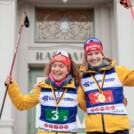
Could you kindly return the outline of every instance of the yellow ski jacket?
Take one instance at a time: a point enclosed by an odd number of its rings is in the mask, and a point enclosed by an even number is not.
[[[86,67],[82,66],[81,66],[80,70],[82,71],[83,75],[81,84],[83,88],[79,87],[78,90],[78,103],[80,107],[83,111],[87,112],[85,119],[86,131],[89,132],[103,132],[112,133],[119,130],[130,130],[130,126],[129,119],[126,113],[126,109],[123,106],[123,86],[134,86],[134,70],[131,70],[123,66],[113,66],[115,65],[115,61],[111,59],[107,58],[104,59],[109,63],[109,65],[103,68],[102,68],[97,72],[90,70],[86,69]],[[105,94],[106,91],[106,100],[104,103],[98,102],[97,98],[94,97],[95,93],[99,93],[99,91],[96,84],[93,80],[91,76],[91,72],[93,74],[100,85],[102,80],[102,75],[105,70],[106,72],[104,83],[102,89]],[[111,102],[107,97],[110,93],[112,97]],[[119,105],[120,106],[122,107],[120,109]],[[112,109],[109,108],[114,108]]]
[[[9,95],[11,100],[16,108],[21,111],[30,109],[37,105],[38,104],[40,100],[39,100],[41,92],[41,88],[45,88],[44,89],[46,88],[51,90],[51,86],[45,82],[45,80],[41,82],[38,86],[38,87],[32,90],[27,94],[23,96],[16,82],[17,81],[12,81],[14,82],[10,84],[8,88],[8,95]],[[69,88],[76,89],[74,82],[74,80],[72,80],[72,81],[64,86],[64,89],[65,87],[68,91]],[[38,130],[37,134],[54,134],[57,132],[47,132],[39,130]],[[58,132],[58,134],[65,134],[64,132]],[[65,133],[68,134],[74,134],[76,133],[71,133],[71,132],[69,133]],[[76,101],[74,102],[77,102],[77,98],[76,96]],[[67,94],[63,95],[66,96],[66,95]]]

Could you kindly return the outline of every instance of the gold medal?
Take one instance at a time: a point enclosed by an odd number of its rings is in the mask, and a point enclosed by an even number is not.
[[[93,77],[94,82],[98,88],[98,89],[100,93],[98,96],[98,100],[101,104],[102,103],[106,101],[106,98],[103,94],[103,88],[105,77],[105,73],[107,72],[104,71],[102,80],[101,87],[100,86],[95,78],[93,74],[91,74],[92,79]]]
[[[102,103],[106,101],[106,99],[104,95],[103,94],[99,94],[98,97],[99,102]]]

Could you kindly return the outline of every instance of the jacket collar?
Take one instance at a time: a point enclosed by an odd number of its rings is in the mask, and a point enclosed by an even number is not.
[[[98,70],[98,72],[105,71],[105,70],[109,70],[114,67],[115,63],[115,60],[113,59],[107,58],[105,57],[103,61],[106,63],[105,66],[104,66]],[[96,73],[96,71],[94,70],[88,69],[88,67],[84,65],[85,66],[81,65],[80,68],[80,72],[85,73],[83,74],[90,73]]]
[[[48,78],[39,83],[39,87],[47,88],[51,88],[51,84],[48,82]],[[62,87],[60,88],[74,88],[75,89],[76,88],[75,85],[74,79],[72,79],[69,81],[70,82],[66,84]]]

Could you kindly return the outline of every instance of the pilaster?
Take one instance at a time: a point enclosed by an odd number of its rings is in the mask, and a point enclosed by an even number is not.
[[[5,89],[4,82],[6,78],[6,75],[10,73],[9,72],[11,67],[11,62],[13,57],[14,49],[15,44],[14,46],[15,40],[14,42],[15,34],[15,26],[16,8],[16,0],[0,0],[0,54],[1,52],[0,61],[1,65],[0,74],[0,96],[1,100],[0,103],[0,107],[1,109],[3,99],[4,97]],[[7,94],[2,116],[0,122],[0,133],[13,134],[14,122],[14,120],[12,120],[12,110],[11,105],[12,105],[10,100],[9,99],[8,95]]]

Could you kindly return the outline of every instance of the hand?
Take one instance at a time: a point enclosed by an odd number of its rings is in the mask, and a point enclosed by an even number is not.
[[[40,87],[40,84],[44,83],[44,80],[43,80],[39,82],[34,85],[34,88],[36,88]]]
[[[39,83],[37,83],[34,85],[34,89],[39,87]]]
[[[13,81],[13,77],[11,76],[7,76],[6,79],[5,84],[4,82],[5,86],[9,86]]]
[[[123,101],[124,105],[127,106],[128,104],[127,98],[125,97],[124,96]]]

